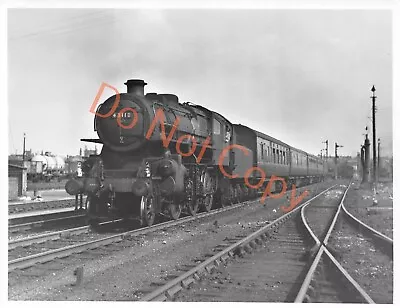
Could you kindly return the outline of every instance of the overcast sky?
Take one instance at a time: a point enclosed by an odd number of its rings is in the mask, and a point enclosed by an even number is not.
[[[37,152],[48,150],[59,155],[76,155],[85,144],[79,138],[97,138],[93,128],[93,115],[88,111],[102,82],[106,82],[125,92],[124,82],[128,79],[144,79],[148,84],[146,92],[173,93],[179,96],[181,102],[189,101],[219,112],[232,122],[246,125],[313,154],[319,154],[327,138],[330,143],[330,155],[334,150],[334,141],[343,145],[338,154],[354,155],[359,151],[366,125],[371,129],[371,86],[375,84],[377,99],[377,134],[382,140],[383,154],[391,153],[392,143],[392,20],[390,11],[364,10],[166,10],[60,9],[8,9],[8,59],[9,153],[21,153],[23,133],[27,133],[27,148]]]

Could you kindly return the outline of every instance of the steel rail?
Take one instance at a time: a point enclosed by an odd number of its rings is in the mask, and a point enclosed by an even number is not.
[[[278,226],[283,223],[299,210],[324,193],[337,185],[335,184],[295,208],[289,212],[283,215],[267,225],[252,233],[246,237],[231,245],[215,255],[207,259],[195,267],[176,278],[140,299],[140,301],[164,301],[173,298],[174,294],[178,292],[183,288],[188,286],[200,277],[204,271],[211,272],[214,268],[222,263],[224,263],[230,258],[234,256],[234,251],[238,249],[242,249],[246,250],[250,247],[256,247],[261,240],[265,240],[269,236],[268,231]]]
[[[334,226],[335,226],[343,205],[343,203],[347,195],[347,193],[351,185],[351,182],[350,182],[343,195],[339,204],[339,206],[337,210],[330,226],[327,232],[323,241],[323,245],[327,245],[329,239],[333,230]]]
[[[52,240],[56,240],[69,235],[78,235],[87,232],[90,228],[89,224],[84,226],[78,227],[49,233],[41,234],[34,236],[24,238],[16,239],[18,240],[9,241],[8,246],[8,250],[16,249],[14,248],[18,247],[22,247],[31,245],[41,243]],[[102,226],[121,221],[123,219],[117,219],[119,220],[107,221],[98,224]]]
[[[63,197],[56,199],[46,200],[34,201],[36,200],[22,201],[8,203],[9,208],[10,207],[29,206],[46,203],[56,202],[60,201],[75,200],[75,196],[70,196],[72,197]]]
[[[328,249],[324,246],[322,246],[324,250],[324,252],[328,257],[331,262],[333,262],[336,267],[341,273],[351,284],[368,304],[373,304],[375,303],[372,299],[367,293],[353,278],[340,264],[333,256]]]
[[[351,276],[339,263],[332,255],[329,251],[325,246],[330,238],[331,233],[333,229],[336,224],[337,220],[342,208],[343,202],[351,185],[350,182],[347,188],[342,197],[337,210],[333,218],[330,226],[325,236],[323,243],[319,243],[319,248],[317,253],[308,271],[300,289],[295,299],[295,303],[308,302],[310,299],[307,293],[308,291],[317,268],[318,264],[322,261],[322,257],[324,253],[327,255],[330,260],[336,267],[342,275],[349,283],[360,295],[363,300],[367,303],[373,304],[374,302],[369,296],[362,288]],[[308,232],[311,232],[310,234],[315,240],[316,236],[312,236],[313,232],[311,230],[311,228],[307,228]],[[306,221],[303,219],[303,223],[308,225]],[[302,214],[302,219],[306,218]]]
[[[345,214],[355,222],[360,225],[374,235],[379,238],[383,241],[393,246],[393,239],[385,235],[371,227],[357,218],[348,211],[344,205],[345,204],[342,204],[342,208]]]
[[[310,203],[306,204],[302,207],[301,212],[301,219],[310,236],[311,236],[314,241],[316,245],[320,245],[320,241],[317,236],[313,233],[311,228],[307,222],[305,215],[305,210],[307,206],[309,206]]]
[[[14,221],[17,221],[27,219],[32,219],[37,217],[46,216],[59,215],[64,214],[70,212],[76,212],[75,207],[71,206],[67,207],[63,207],[54,209],[40,209],[35,211],[31,211],[19,213],[9,213],[8,215],[8,219],[9,223],[14,223]]]
[[[46,224],[50,224],[52,223],[61,221],[66,220],[82,218],[86,216],[86,214],[76,214],[78,215],[74,215],[56,218],[51,219],[34,221],[26,223],[20,224],[10,225],[10,220],[9,223],[8,230],[10,233],[14,233],[20,231],[24,231],[29,230],[36,227],[40,227]],[[75,211],[70,211],[73,212]],[[55,214],[50,214],[53,215]]]
[[[71,201],[75,200],[75,197],[62,197],[64,198],[52,199],[48,200],[34,201],[34,200],[15,203],[16,202],[8,203],[8,213],[9,215],[26,213],[33,212],[38,208],[43,210],[56,209],[62,209],[68,207],[74,207]],[[68,203],[67,206],[63,206],[57,205],[60,203]],[[84,196],[82,200],[84,204],[86,201],[86,196]]]

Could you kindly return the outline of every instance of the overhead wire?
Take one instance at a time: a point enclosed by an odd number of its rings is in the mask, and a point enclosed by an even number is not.
[[[86,13],[75,16],[68,18],[68,20],[64,20],[60,23],[57,24],[57,27],[61,26],[65,26],[69,24],[74,24],[70,22],[73,21],[81,19],[87,19],[88,16],[94,16],[103,14],[106,11],[99,11],[95,10],[97,11],[95,12]],[[38,25],[36,23],[35,25],[37,31],[49,30],[48,25],[45,24],[46,20],[42,19],[42,24]],[[24,26],[16,29],[14,25],[13,27],[13,31],[17,33],[24,32],[26,29],[26,23],[24,23]],[[12,18],[18,18],[14,15],[9,13],[8,18],[11,22]],[[35,11],[43,12],[43,10],[35,9]],[[63,15],[63,17],[67,17],[67,15]],[[39,28],[36,27],[37,26],[39,26]]]
[[[106,14],[103,12],[97,12],[95,13],[88,14],[75,18],[79,20],[73,23],[69,23],[63,24],[53,28],[41,29],[37,31],[23,35],[9,38],[9,41],[16,41],[24,39],[29,39],[41,37],[43,36],[60,35],[66,34],[93,27],[100,26],[114,22],[115,20],[114,16]],[[94,18],[86,18],[90,15],[95,15]],[[99,14],[101,16],[95,16]],[[102,22],[96,22],[100,20]]]

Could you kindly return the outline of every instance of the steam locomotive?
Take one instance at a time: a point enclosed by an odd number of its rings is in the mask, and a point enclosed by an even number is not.
[[[104,144],[100,155],[93,155],[82,164],[82,176],[69,180],[64,187],[70,195],[86,194],[88,213],[91,223],[95,223],[104,218],[118,217],[139,219],[142,225],[152,226],[157,215],[163,215],[177,220],[183,211],[194,216],[199,210],[210,211],[213,207],[222,206],[252,198],[263,192],[270,181],[272,191],[281,191],[283,181],[271,181],[271,175],[279,176],[286,184],[299,186],[323,180],[324,166],[322,159],[290,146],[277,139],[239,124],[234,124],[220,114],[204,107],[187,102],[181,103],[176,95],[170,94],[144,93],[145,81],[136,79],[126,81],[127,93],[118,93],[110,97],[99,105],[95,113],[94,128],[98,135],[99,139],[80,139],[84,141]]]

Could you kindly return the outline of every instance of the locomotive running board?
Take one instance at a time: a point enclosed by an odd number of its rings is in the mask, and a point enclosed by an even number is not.
[[[99,139],[89,139],[83,138],[85,139],[80,139],[80,141],[95,143],[103,144],[103,142]]]

